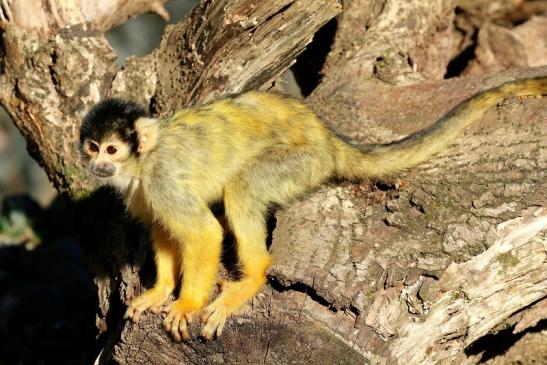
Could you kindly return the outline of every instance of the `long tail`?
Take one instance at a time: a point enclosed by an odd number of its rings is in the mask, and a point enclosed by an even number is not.
[[[358,147],[347,144],[333,135],[332,140],[335,149],[336,167],[335,173],[341,178],[352,179],[367,177],[380,177],[401,171],[425,161],[435,154],[445,149],[448,144],[467,126],[482,118],[486,111],[508,96],[533,96],[547,94],[547,77],[540,77],[509,82],[475,95],[459,104],[431,126],[408,136],[401,140],[386,144],[367,147]]]

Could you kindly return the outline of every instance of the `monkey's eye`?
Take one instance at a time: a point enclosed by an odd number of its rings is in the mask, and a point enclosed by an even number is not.
[[[90,142],[88,146],[89,150],[94,153],[100,152],[99,151],[99,146],[96,144],[92,142]]]
[[[116,153],[117,152],[117,148],[113,146],[108,146],[106,151],[107,151],[108,154],[112,155]]]

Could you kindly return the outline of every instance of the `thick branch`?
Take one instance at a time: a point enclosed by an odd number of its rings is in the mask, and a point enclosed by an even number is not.
[[[487,333],[510,315],[547,296],[547,253],[545,247],[547,243],[547,214],[544,208],[533,208],[521,217],[504,222],[497,226],[494,236],[495,243],[486,251],[463,263],[452,263],[443,274],[438,284],[441,291],[440,296],[431,304],[423,321],[415,321],[410,319],[400,327],[400,337],[396,339],[391,347],[393,359],[398,363],[436,364],[453,360],[455,354]]]
[[[390,344],[393,337],[401,336],[403,323],[426,317],[424,309],[435,303],[440,286],[436,278],[454,261],[465,261],[497,242],[499,224],[526,214],[530,208],[544,205],[547,190],[544,158],[546,149],[545,98],[520,101],[510,99],[491,112],[442,155],[391,182],[368,187],[351,185],[324,189],[278,214],[278,227],[274,233],[272,249],[278,261],[271,273],[287,287],[304,285],[322,301],[339,310],[359,313],[355,321],[360,329],[358,333],[340,323],[352,323],[351,315],[344,322],[331,316],[309,314],[340,334],[356,348],[375,354],[395,352],[397,358],[402,353]],[[546,75],[547,67],[502,74],[406,86],[392,87],[376,83],[374,88],[354,80],[332,90],[324,86],[309,99],[328,121],[336,121],[338,130],[359,142],[386,142],[401,137],[430,123],[457,103],[484,88],[499,84],[510,79]],[[504,319],[547,295],[544,288],[546,278],[534,275],[534,284],[516,290],[510,285],[499,289],[505,303],[511,296],[511,305],[492,318],[496,323],[485,324],[471,336],[471,322],[457,322],[460,332],[444,342],[454,355]],[[491,281],[476,282],[478,290],[489,291]],[[433,351],[428,356],[434,362],[435,339],[429,338]],[[542,240],[542,232],[528,242],[533,245]],[[404,335],[422,337],[422,330]],[[525,246],[526,255],[535,250],[534,246]],[[509,283],[515,272],[502,278]],[[416,293],[408,299],[403,292]],[[338,105],[334,111],[324,105]],[[473,317],[476,306],[468,309]],[[517,253],[525,261],[525,254]]]
[[[100,0],[73,1],[59,0],[3,0],[1,3],[0,20],[9,25],[28,29],[33,28],[48,33],[57,31],[61,28],[69,27],[80,24],[87,24],[92,28],[104,32],[123,23],[131,17],[148,12],[155,12],[167,21],[170,16],[163,6],[168,0]]]
[[[269,86],[274,79],[289,67],[312,39],[314,33],[325,23],[342,11],[338,0],[293,0],[271,1],[220,0],[201,4],[185,21],[166,30],[161,45],[149,57],[128,60],[126,70],[118,75],[114,83],[114,91],[148,103],[150,96],[155,102],[154,109],[160,113],[167,113],[190,104],[206,102],[224,95]]]

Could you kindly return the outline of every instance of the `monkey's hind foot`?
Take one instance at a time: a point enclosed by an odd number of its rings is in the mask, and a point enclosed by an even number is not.
[[[181,299],[179,299],[174,302],[166,309],[167,315],[163,323],[166,331],[170,333],[176,342],[180,342],[182,340],[186,341],[190,340],[190,335],[187,327],[192,323],[192,318],[202,307],[198,305],[192,305]]]
[[[255,296],[262,285],[263,280],[252,278],[246,278],[236,282],[221,282],[221,288],[222,292],[218,298],[205,308],[202,318],[205,324],[202,330],[202,336],[209,340],[216,336],[217,338],[221,335],[225,325],[226,320],[232,315],[238,312],[241,307],[250,299]]]
[[[202,318],[205,323],[205,325],[202,330],[202,335],[205,339],[210,340],[221,335],[225,325],[226,320],[232,313],[224,303],[219,298],[205,308]]]
[[[163,304],[167,301],[172,290],[165,288],[157,288],[155,287],[147,290],[137,297],[133,299],[131,303],[128,307],[124,316],[125,318],[129,318],[134,322],[138,322],[142,313],[150,308],[150,312],[157,313],[162,309]]]

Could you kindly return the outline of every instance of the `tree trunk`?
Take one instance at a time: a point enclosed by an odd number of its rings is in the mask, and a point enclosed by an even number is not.
[[[87,249],[99,296],[97,325],[105,344],[99,360],[103,363],[141,364],[220,363],[388,363],[431,364],[465,360],[464,350],[488,333],[509,325],[521,332],[546,317],[547,279],[547,211],[547,120],[545,99],[509,99],[498,105],[438,157],[395,178],[382,181],[329,184],[277,213],[271,248],[275,263],[269,274],[269,285],[229,324],[221,337],[208,343],[197,339],[181,344],[173,342],[163,329],[161,315],[145,314],[137,325],[121,319],[126,304],[152,281],[153,273],[145,230],[124,218],[123,207],[108,190],[100,188],[81,166],[77,152],[79,122],[87,110],[103,96],[120,95],[141,102],[159,116],[190,104],[206,102],[227,94],[260,88],[267,90],[281,73],[291,66],[322,25],[337,16],[337,30],[318,85],[305,101],[336,131],[357,143],[388,142],[429,125],[459,102],[480,91],[512,79],[547,75],[547,66],[442,80],[456,48],[462,50],[464,37],[454,29],[454,3],[447,0],[354,0],[341,3],[336,0],[288,0],[266,1],[234,0],[202,1],[186,19],[166,29],[160,46],[146,57],[128,59],[123,71],[115,63],[115,55],[101,32],[135,14],[150,10],[163,14],[162,1],[110,1],[119,11],[105,15],[93,0],[86,9],[51,1],[25,3],[26,9],[41,10],[33,22],[16,2],[3,4],[3,37],[0,100],[28,141],[29,151],[40,161],[58,190],[74,201],[83,243]],[[191,332],[197,337],[199,326],[194,325]]]

